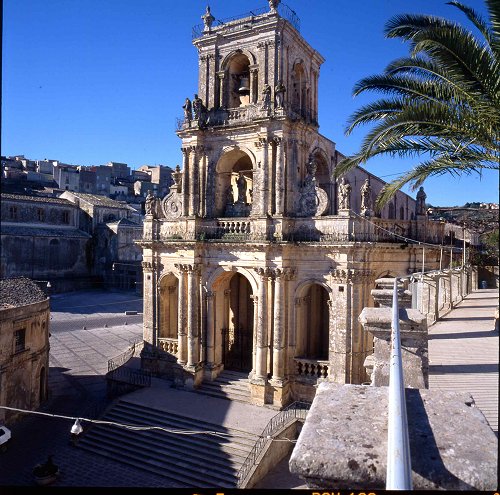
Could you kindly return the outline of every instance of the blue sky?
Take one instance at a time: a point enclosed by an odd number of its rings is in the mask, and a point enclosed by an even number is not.
[[[197,91],[197,53],[191,42],[191,27],[200,22],[208,0],[187,0],[180,2],[169,0],[3,0],[2,116],[2,155],[22,154],[31,159],[57,159],[67,163],[83,165],[103,164],[109,161],[126,162],[133,168],[146,164],[163,164],[173,166],[181,163],[180,140],[175,134],[175,118],[181,116],[183,100]],[[428,13],[467,22],[462,14],[443,0],[286,0],[286,4],[296,11],[301,21],[301,35],[326,58],[319,79],[319,112],[320,132],[335,142],[338,150],[345,154],[355,152],[365,132],[362,128],[347,138],[344,131],[347,118],[364,103],[374,99],[376,95],[352,97],[353,85],[363,77],[381,72],[390,61],[407,53],[407,47],[397,40],[386,40],[383,34],[384,25],[391,16],[400,13]],[[446,175],[426,181],[427,201],[434,205],[459,205],[474,201],[498,202],[498,172],[490,172],[480,176],[465,176],[459,179]],[[213,15],[219,20],[267,6],[267,0],[211,0],[210,4]],[[394,174],[410,169],[415,161],[383,158],[368,162],[364,168],[389,181]],[[467,4],[485,14],[485,7],[481,0],[464,0]]]

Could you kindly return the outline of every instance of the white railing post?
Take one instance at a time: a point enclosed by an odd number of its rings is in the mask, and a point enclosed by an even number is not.
[[[388,430],[387,457],[387,467],[386,490],[412,490],[411,463],[404,383],[402,364],[401,345],[399,324],[398,279],[395,278],[394,283],[392,324],[389,393]]]

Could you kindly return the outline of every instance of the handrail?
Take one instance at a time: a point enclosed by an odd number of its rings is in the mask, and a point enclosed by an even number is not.
[[[122,366],[132,358],[136,351],[136,347],[144,341],[141,339],[143,338],[129,341],[130,345],[126,350],[119,355],[109,359],[108,362],[108,373],[113,371]]]
[[[311,404],[304,402],[296,401],[291,404],[274,416],[271,419],[265,428],[242,465],[237,475],[238,482],[237,486],[241,489],[241,485],[246,478],[253,467],[257,462],[257,460],[267,443],[272,440],[272,436],[276,433],[282,430],[285,425],[289,422],[291,418],[300,419],[305,419],[307,412],[310,408]]]
[[[411,463],[405,393],[402,363],[399,321],[398,288],[398,277],[394,279],[393,300],[393,305],[390,366],[389,391],[387,459],[387,467],[386,490],[412,490]]]

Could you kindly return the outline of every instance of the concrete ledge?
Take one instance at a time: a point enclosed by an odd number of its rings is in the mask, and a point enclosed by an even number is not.
[[[309,488],[332,489],[367,489],[384,488],[386,477],[388,388],[357,385],[344,385],[323,382],[319,385],[316,396],[290,460],[290,470],[305,480]],[[497,490],[497,462],[498,440],[480,410],[475,407],[472,397],[468,394],[438,390],[428,390],[406,389],[412,465],[413,489],[478,490]]]

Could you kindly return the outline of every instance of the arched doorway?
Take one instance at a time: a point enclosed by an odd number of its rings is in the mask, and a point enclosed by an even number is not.
[[[178,281],[176,275],[170,274],[161,279],[160,284],[160,299],[159,322],[159,339],[177,340],[178,336]]]
[[[224,289],[217,292],[224,297],[219,299],[217,320],[221,326],[222,342],[221,357],[225,369],[247,372],[252,371],[253,357],[253,341],[254,313],[251,284],[243,275],[236,273],[227,282]]]
[[[317,283],[313,283],[304,289],[304,296],[302,297],[297,320],[298,325],[297,332],[297,346],[296,351],[297,357],[316,360],[328,360],[329,355],[329,307],[328,305],[329,295],[326,289]]]

